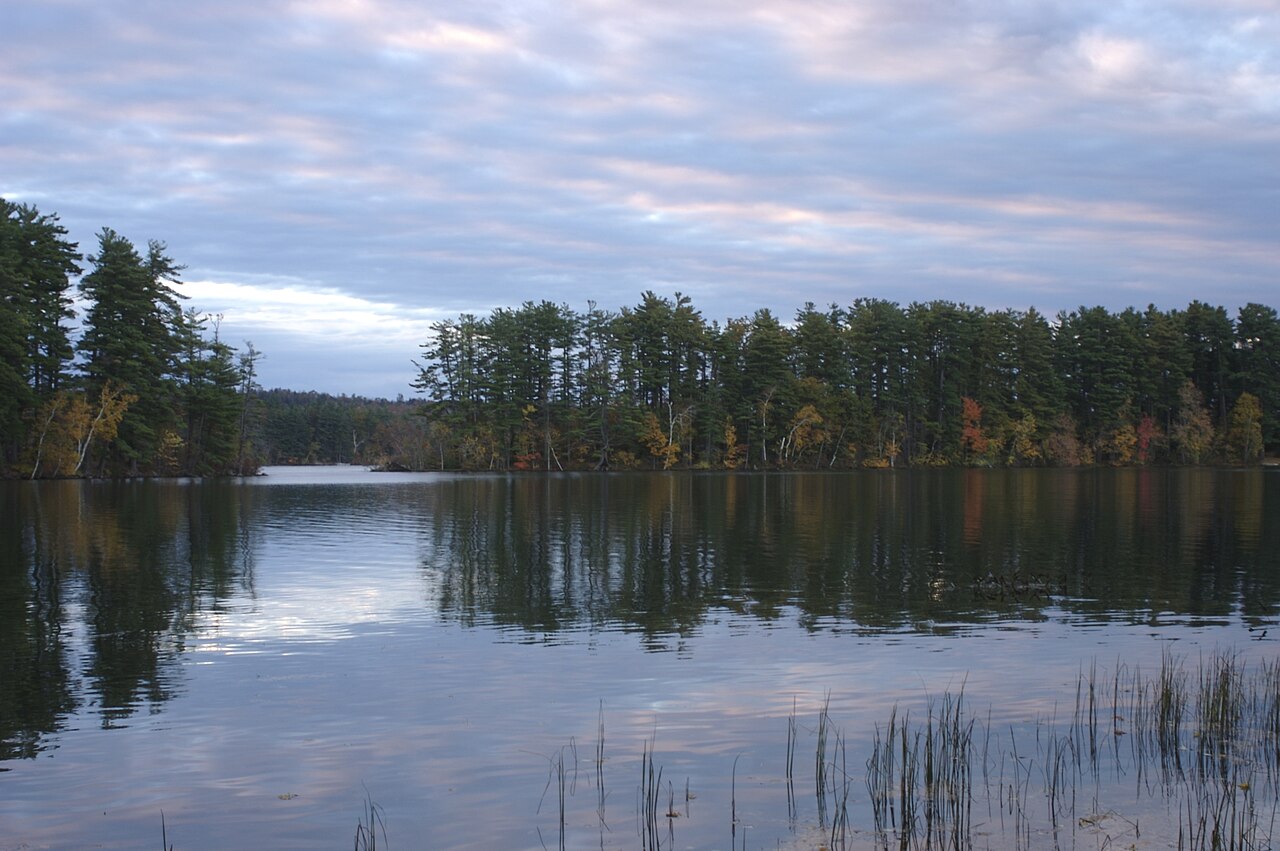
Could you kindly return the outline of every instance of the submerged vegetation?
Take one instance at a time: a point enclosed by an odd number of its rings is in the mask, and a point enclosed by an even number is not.
[[[853,745],[832,719],[829,698],[821,705],[813,728],[813,798],[808,821],[798,818],[794,776],[801,724],[793,713],[789,718],[784,772],[788,830],[797,836],[796,847],[920,849],[1134,847],[1144,837],[1162,847],[1185,849],[1262,849],[1274,847],[1280,798],[1280,662],[1268,659],[1247,667],[1238,655],[1224,653],[1200,660],[1192,674],[1182,659],[1167,653],[1154,677],[1120,663],[1109,678],[1100,677],[1096,665],[1081,673],[1070,711],[1032,718],[973,715],[962,689],[930,698],[920,717],[895,706],[872,734],[865,760],[850,755]],[[689,815],[689,780],[685,781],[685,808],[677,808],[675,790],[662,788],[663,767],[655,764],[656,738],[644,742],[635,818],[641,848],[680,847],[678,820]],[[577,746],[564,747],[554,759],[547,789],[559,783],[559,848],[577,829],[599,830],[602,848],[608,828],[603,760],[604,722],[600,721],[593,795],[595,819],[578,819],[571,800],[577,787]],[[739,811],[736,757],[731,772],[727,819],[734,847],[747,847],[746,824]],[[761,786],[780,785],[758,777]]]

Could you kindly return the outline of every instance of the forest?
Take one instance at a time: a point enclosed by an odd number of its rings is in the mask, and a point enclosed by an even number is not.
[[[183,307],[175,286],[182,270],[161,242],[151,240],[143,251],[108,227],[99,232],[96,254],[84,258],[56,217],[0,198],[0,428],[0,472],[26,478],[232,475],[258,469],[248,434],[258,354],[250,344],[240,353],[219,338],[219,319]],[[78,338],[73,341],[71,327],[77,295],[83,305]]]
[[[391,401],[258,387],[259,352],[248,342],[240,352],[220,338],[220,318],[184,308],[175,287],[183,270],[156,240],[141,250],[108,227],[101,230],[95,255],[83,256],[54,215],[0,200],[0,474],[23,478],[245,475],[265,464],[361,463],[392,470],[839,469],[908,466],[998,466],[1259,463],[1280,449],[1280,321],[1274,308],[1250,303],[1235,312],[1195,300],[1184,309],[1082,307],[1048,318],[1034,309],[994,311],[944,300],[909,304],[859,297],[846,306],[805,304],[789,322],[762,308],[744,317],[707,321],[687,295],[643,293],[638,304],[608,311],[589,301],[585,312],[544,301],[436,322],[421,349],[416,399]]]
[[[547,301],[439,322],[422,348],[419,380],[430,464],[441,469],[843,469],[859,467],[971,465],[990,466],[1258,463],[1280,442],[1276,413],[1280,406],[1280,321],[1271,307],[1249,303],[1232,318],[1226,309],[1196,301],[1178,310],[1079,308],[1049,319],[1033,309],[992,311],[944,300],[907,305],[870,297],[822,309],[808,303],[787,323],[762,308],[748,317],[708,322],[685,294],[667,298],[646,291],[637,305],[610,312],[591,303],[583,314]]]

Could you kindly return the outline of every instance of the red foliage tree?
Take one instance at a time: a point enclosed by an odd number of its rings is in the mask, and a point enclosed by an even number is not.
[[[982,408],[979,403],[968,397],[962,397],[962,420],[963,426],[961,438],[961,444],[966,453],[973,453],[979,455],[985,454],[989,446],[989,440],[985,435],[981,426]]]

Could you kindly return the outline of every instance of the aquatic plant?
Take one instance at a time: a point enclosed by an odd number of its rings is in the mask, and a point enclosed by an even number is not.
[[[174,851],[174,846],[168,842],[167,835],[167,829],[163,810],[161,810],[162,842],[162,851]]]
[[[377,851],[379,832],[382,837],[383,847],[387,846],[387,839],[383,808],[374,802],[371,796],[366,795],[363,809],[354,834],[354,851]]]
[[[1086,833],[1090,845],[1133,846],[1150,833],[1186,851],[1248,851],[1272,847],[1280,804],[1280,660],[1265,660],[1251,669],[1238,654],[1222,653],[1202,657],[1193,671],[1182,658],[1166,652],[1153,676],[1119,662],[1105,675],[1095,662],[1079,673],[1069,713],[996,722],[991,708],[981,716],[971,713],[965,688],[927,697],[923,711],[891,706],[886,721],[874,725],[860,778],[868,791],[864,808],[854,808],[847,736],[835,720],[830,692],[819,706],[813,727],[800,726],[795,699],[787,719],[780,783],[785,787],[788,829],[834,851],[865,844],[868,832],[879,847],[905,849],[969,849],[1003,833],[1001,845],[1018,849],[1075,846]],[[677,804],[674,787],[655,760],[656,735],[643,742],[637,800],[637,824],[642,847],[652,851],[673,846]],[[800,820],[795,787],[801,735],[806,728],[813,739],[811,824]],[[745,846],[747,824],[741,812],[739,754],[734,759],[727,778],[731,848]],[[600,711],[596,757],[597,808],[604,826],[604,707]],[[1135,789],[1134,812],[1124,813],[1116,796],[1119,788]],[[574,791],[561,781],[561,848],[564,844],[565,808]]]

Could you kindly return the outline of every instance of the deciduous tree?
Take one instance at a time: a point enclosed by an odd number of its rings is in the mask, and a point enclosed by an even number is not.
[[[1262,410],[1257,397],[1247,392],[1241,394],[1232,407],[1227,438],[1227,450],[1232,460],[1247,464],[1253,464],[1261,461],[1263,452],[1262,422]]]
[[[1184,463],[1199,463],[1212,447],[1215,431],[1207,410],[1205,408],[1202,394],[1191,380],[1187,380],[1179,390],[1179,409],[1171,437]]]

